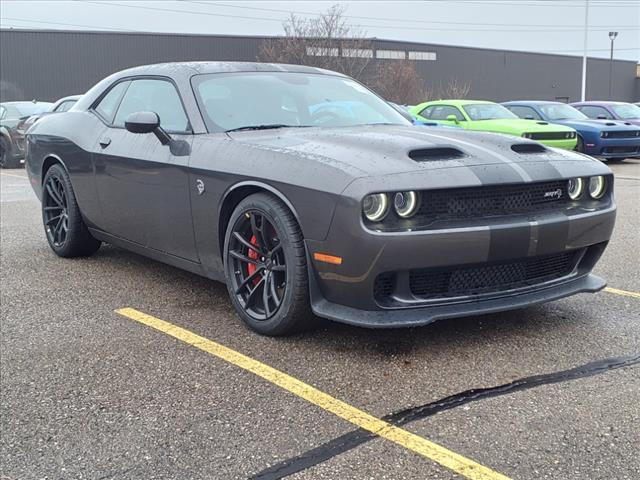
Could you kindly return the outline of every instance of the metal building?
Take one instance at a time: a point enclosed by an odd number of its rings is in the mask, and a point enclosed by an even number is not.
[[[108,74],[128,67],[159,62],[197,60],[256,61],[260,45],[267,37],[210,35],[164,34],[45,30],[2,29],[0,33],[0,97],[2,101],[32,99],[52,101],[63,96],[82,93]],[[400,57],[414,60],[418,70],[431,88],[437,89],[452,79],[468,82],[471,88],[468,97],[498,101],[518,99],[541,99],[575,101],[580,99],[581,69],[582,58],[577,56],[556,55],[373,39],[372,57],[377,63]],[[640,82],[637,78],[637,64],[632,61],[614,60],[613,65],[613,96],[617,101],[640,101]],[[609,59],[588,58],[587,98],[602,100],[609,96]]]

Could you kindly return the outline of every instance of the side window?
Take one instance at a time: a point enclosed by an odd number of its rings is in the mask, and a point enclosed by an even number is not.
[[[604,108],[599,106],[590,106],[579,106],[579,110],[590,118],[594,119],[601,118],[609,119],[613,119],[612,115]]]
[[[124,127],[126,118],[133,113],[143,111],[152,111],[158,114],[161,126],[168,132],[183,133],[190,130],[189,123],[179,96],[173,84],[165,80],[149,79],[132,80],[121,102],[113,122],[115,126]]]
[[[94,108],[95,112],[99,114],[106,122],[111,123],[113,120],[115,113],[120,101],[130,82],[126,81],[117,84],[106,94]]]
[[[418,115],[423,117],[426,118],[431,118],[432,113],[435,108],[435,106],[429,106],[420,111]]]
[[[455,107],[446,105],[436,106],[436,107],[433,111],[430,118],[436,120],[446,120],[449,115],[455,115],[456,119],[460,121],[464,121],[465,119],[461,112]]]
[[[70,100],[62,103],[55,109],[55,112],[65,112],[69,110],[75,103],[75,101],[74,100]]]
[[[536,120],[540,120],[542,119],[538,113],[532,108],[527,106],[523,106],[507,105],[506,107],[513,113],[519,117],[524,119],[531,118]]]

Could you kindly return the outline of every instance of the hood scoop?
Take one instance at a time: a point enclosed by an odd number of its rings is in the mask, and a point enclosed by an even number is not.
[[[607,126],[615,126],[617,125],[613,122],[608,122],[604,124]],[[631,125],[627,123],[625,123],[628,125]]]
[[[515,144],[511,145],[511,149],[515,152],[521,154],[528,154],[545,153],[547,150],[543,145],[535,143],[522,143],[520,144]]]
[[[548,122],[540,121],[535,122],[540,125],[549,125],[549,123]]]
[[[465,153],[456,148],[450,147],[435,147],[431,148],[417,149],[409,152],[408,156],[416,162],[421,162],[437,160],[451,160],[465,157]]]

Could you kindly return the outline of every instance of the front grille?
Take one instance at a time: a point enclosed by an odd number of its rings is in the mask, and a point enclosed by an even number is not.
[[[426,191],[422,193],[421,205],[416,216],[434,220],[450,220],[515,214],[533,212],[560,208],[570,201],[566,191],[567,181],[552,181],[539,183],[466,188],[460,189],[447,189]]]
[[[442,298],[483,294],[521,288],[564,277],[571,274],[584,252],[584,248],[564,253],[526,258],[514,261],[463,267],[414,270],[409,271],[409,283],[411,292],[414,296],[424,299]]]
[[[613,146],[609,147],[606,147],[604,150],[605,153],[634,153],[638,152],[639,147],[635,146]]]
[[[535,132],[529,134],[528,138],[535,140],[558,140],[562,139],[573,138],[572,136],[568,137],[567,135],[571,135],[571,132]]]
[[[632,130],[630,131],[607,131],[607,136],[602,138],[632,138],[640,136],[640,130]]]

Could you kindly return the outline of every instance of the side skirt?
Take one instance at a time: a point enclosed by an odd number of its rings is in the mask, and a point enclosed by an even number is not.
[[[222,275],[212,275],[205,271],[201,263],[193,262],[158,250],[152,249],[131,241],[118,237],[97,229],[89,228],[90,233],[94,238],[132,252],[152,259],[193,273],[213,280],[224,282],[225,280]]]

